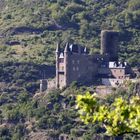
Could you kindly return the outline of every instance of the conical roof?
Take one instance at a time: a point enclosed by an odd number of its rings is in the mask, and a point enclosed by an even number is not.
[[[66,45],[64,51],[65,52],[69,52],[69,43],[66,43]]]
[[[60,52],[60,43],[58,41],[56,49],[56,53]]]

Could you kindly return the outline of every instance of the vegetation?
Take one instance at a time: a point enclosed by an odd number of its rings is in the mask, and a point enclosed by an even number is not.
[[[4,98],[5,94],[7,94],[10,96],[14,96],[11,98],[15,99],[17,94],[23,93],[26,92],[31,95],[38,91],[39,89],[39,80],[42,78],[53,78],[55,73],[55,68],[52,66],[50,66],[42,64],[36,64],[32,62],[24,63],[16,62],[12,62],[12,61],[10,62],[1,62],[0,65],[0,95],[3,100],[0,100],[0,104],[7,101],[8,100]]]
[[[140,97],[138,96],[134,96],[131,98],[127,100],[123,99],[122,97],[116,98],[114,102],[112,104],[108,104],[102,105],[101,104],[98,100],[96,96],[97,95],[91,95],[91,94],[87,92],[85,95],[78,95],[77,98],[77,106],[79,109],[80,117],[86,124],[91,123],[98,123],[103,127],[106,129],[106,133],[109,135],[116,135],[116,136],[125,134],[129,133],[136,134],[140,134],[140,117],[139,119],[140,113]]]
[[[74,83],[69,88],[63,91],[54,90],[46,94],[44,93],[40,94],[30,95],[26,92],[16,95],[17,100],[13,99],[13,97],[8,94],[3,94],[5,95],[0,97],[3,99],[7,99],[7,101],[2,103],[0,107],[0,134],[2,140],[8,139],[12,139],[12,140],[20,138],[23,139],[31,139],[33,133],[35,134],[34,139],[38,132],[45,134],[50,138],[57,139],[61,134],[65,134],[73,138],[80,138],[85,140],[98,137],[98,138],[103,139],[101,138],[115,139],[118,134],[121,139],[131,139],[138,140],[140,137],[139,133],[139,115],[138,117],[139,109],[139,98],[130,98],[130,96],[136,96],[132,90],[133,89],[131,86],[131,93],[123,88],[115,91],[110,95],[105,98],[96,98],[89,94],[85,95],[85,92],[90,89],[83,87],[77,87]],[[87,122],[96,122],[92,124],[86,124],[82,123],[79,119],[79,113],[76,108],[75,100],[79,92],[83,94],[78,101],[79,107],[83,107],[80,109],[86,109],[86,111],[92,111],[86,116],[80,111],[82,119],[83,119]],[[107,133],[115,136],[108,136],[104,134],[107,129]],[[129,130],[125,128],[129,126]],[[128,132],[126,135],[125,130]],[[125,100],[129,98],[131,100]],[[120,125],[116,125],[120,122]],[[101,123],[104,124],[106,125],[101,125]],[[123,136],[122,133],[125,133]]]
[[[49,138],[58,139],[59,134],[66,134],[70,137],[76,138],[80,138],[84,140],[99,138],[105,138],[112,139],[117,137],[115,136],[110,137],[104,134],[105,130],[100,124],[102,122],[96,118],[96,122],[101,122],[86,125],[79,120],[79,116],[77,111],[75,102],[77,93],[83,94],[92,89],[84,86],[80,88],[75,82],[68,89],[64,89],[61,91],[52,91],[46,94],[38,94],[39,86],[39,80],[42,78],[53,78],[55,73],[54,66],[55,60],[55,56],[54,54],[57,42],[60,41],[63,48],[67,40],[71,43],[75,42],[90,48],[90,53],[98,53],[100,46],[100,33],[102,29],[111,29],[120,31],[120,43],[119,59],[125,59],[133,66],[140,66],[140,51],[139,47],[140,41],[139,37],[140,35],[140,9],[140,4],[139,0],[99,0],[101,1],[93,0],[22,0],[0,0],[0,71],[0,140],[15,140],[30,139],[35,134],[41,133],[41,136],[47,136],[45,139]],[[114,114],[118,106],[113,105],[119,102],[114,99],[121,96],[122,105],[129,108],[130,97],[140,92],[139,87],[131,83],[125,87],[129,87],[128,89],[122,88],[115,90],[111,95],[104,99],[97,99],[99,107],[106,107],[107,111]],[[106,127],[109,134],[118,135],[125,131],[118,127],[116,128],[122,131],[116,131],[113,127],[109,132],[109,121]],[[132,139],[136,140],[140,139],[140,135],[126,134],[120,137],[123,139]],[[133,131],[135,133],[139,132],[139,128],[134,126]],[[129,130],[132,130],[133,125],[129,124]],[[132,114],[133,118],[137,117],[133,112]],[[138,106],[133,108],[134,110],[139,109]],[[135,125],[139,124],[139,117],[137,121]],[[131,117],[127,114],[127,120]],[[97,109],[95,113],[100,113]],[[118,117],[116,121],[120,121]]]

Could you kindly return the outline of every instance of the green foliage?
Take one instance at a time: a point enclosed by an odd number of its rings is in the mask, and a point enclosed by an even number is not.
[[[140,6],[140,1],[138,0],[133,0],[129,1],[128,5],[131,10],[139,10]]]
[[[116,127],[120,129],[122,134],[124,131],[124,122],[116,126],[117,122],[122,120],[128,119],[126,122],[130,124],[129,127],[134,130],[132,134],[127,133],[122,137],[125,139],[131,139],[138,140],[140,136],[133,133],[137,133],[134,127],[139,123],[136,115],[137,113],[136,109],[140,110],[135,105],[138,104],[136,99],[126,100],[134,94],[129,94],[123,92],[126,90],[119,90],[117,95],[117,89],[113,91],[116,93],[112,93],[112,95],[107,98],[103,99],[96,97],[98,95],[91,95],[88,93],[82,96],[80,95],[78,100],[79,106],[83,107],[80,112],[82,114],[81,117],[84,120],[86,120],[86,123],[93,122],[87,125],[83,124],[79,118],[78,112],[75,108],[75,102],[77,93],[88,91],[88,88],[84,86],[79,88],[75,84],[67,89],[62,91],[58,90],[54,90],[46,94],[41,94],[37,96],[30,95],[25,92],[23,92],[17,96],[16,102],[10,102],[13,97],[8,94],[3,94],[1,98],[5,101],[0,107],[0,122],[2,127],[0,131],[2,139],[11,139],[15,140],[20,138],[21,140],[26,138],[26,136],[30,136],[30,134],[38,132],[45,132],[45,134],[51,138],[58,138],[60,134],[64,133],[73,138],[90,139],[91,137],[95,139],[97,138],[103,139],[107,138],[109,139],[114,138],[103,134],[106,130],[115,135],[120,134],[119,130],[116,134]],[[130,86],[129,90],[126,91],[134,90],[135,89],[131,82],[126,83]],[[127,114],[127,109],[130,108],[129,118]],[[8,126],[5,131],[5,120],[7,122],[6,126]],[[135,120],[135,124],[128,120]],[[86,111],[91,112],[86,115]],[[133,100],[133,104],[129,102]],[[108,116],[110,118],[105,120]],[[112,129],[110,131],[110,125]],[[136,128],[139,129],[139,126]]]
[[[62,41],[61,45],[63,48],[67,41],[74,42],[90,48],[90,53],[99,53],[100,41],[100,31],[103,29],[114,29],[120,31],[120,59],[124,59],[134,66],[139,66],[140,62],[140,51],[139,46],[140,42],[139,38],[140,20],[139,0],[99,0],[101,1],[81,0],[40,0],[6,0],[8,1],[0,0],[0,6],[1,10],[0,15],[0,66],[0,82],[3,84],[0,89],[0,123],[8,122],[13,127],[3,128],[0,131],[1,139],[10,140],[23,139],[32,131],[47,131],[46,134],[51,137],[57,139],[61,133],[66,133],[86,140],[91,138],[96,139],[98,133],[103,133],[105,129],[101,129],[101,124],[85,125],[79,121],[77,110],[75,110],[75,95],[84,91],[87,91],[86,87],[80,88],[75,82],[68,89],[61,91],[53,91],[44,95],[39,95],[42,97],[33,97],[33,95],[39,88],[39,80],[44,69],[46,70],[46,78],[54,77],[53,70],[49,66],[41,65],[42,61],[51,65],[55,63],[55,50],[57,41]],[[88,122],[93,121],[93,111],[97,112],[94,119],[99,122],[104,121],[104,117],[109,111],[116,115],[115,113],[117,106],[113,105],[116,101],[114,99],[118,97],[117,92],[110,96],[104,101],[95,97],[91,103],[92,98],[88,94],[88,101],[85,97],[83,102],[87,101],[84,110],[90,112],[85,120],[84,116],[80,117]],[[119,96],[123,96],[123,102],[125,106],[129,108],[129,100],[126,99],[133,94],[134,86],[130,84],[130,88],[126,91],[121,88],[118,92]],[[115,127],[119,119],[117,116],[115,121],[110,119],[113,123],[114,127],[110,129],[110,124],[106,124],[106,128],[109,132],[117,134],[115,129],[121,129],[122,133],[124,128]],[[139,136],[131,135],[127,134],[126,139],[139,139]],[[125,119],[126,110],[122,108],[120,111],[121,115]],[[128,129],[132,129],[138,125],[137,119],[133,126],[129,121],[129,116],[128,121],[132,127]],[[135,112],[131,114],[136,118]],[[123,123],[119,126],[126,127]],[[97,106],[94,108],[90,109],[91,106]],[[99,136],[103,139],[104,135]],[[134,128],[133,132],[138,130]],[[85,113],[81,111],[81,113],[85,115]],[[59,94],[63,92],[62,96]]]
[[[86,95],[78,95],[77,98],[77,106],[79,109],[80,118],[87,124],[91,122],[94,123],[98,123],[102,125],[106,130],[106,133],[109,135],[122,135],[126,133],[134,133],[139,134],[140,132],[140,117],[139,119],[140,113],[140,97],[138,96],[134,96],[132,97],[128,100],[121,98],[123,97],[116,98],[114,102],[110,105],[106,104],[102,105],[98,103],[98,97],[97,99],[96,95],[92,95],[89,93],[84,94]]]
[[[0,128],[0,136],[8,136],[9,134],[10,133],[8,128]]]

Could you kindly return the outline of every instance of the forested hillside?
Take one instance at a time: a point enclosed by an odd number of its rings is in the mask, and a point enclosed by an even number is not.
[[[75,98],[78,93],[84,94],[85,92],[90,90],[93,92],[96,87],[87,87],[83,86],[79,87],[75,82],[68,88],[60,91],[56,90],[50,92],[39,94],[39,80],[42,78],[53,78],[55,75],[55,50],[57,42],[60,41],[63,47],[67,41],[72,43],[74,42],[90,48],[90,53],[98,53],[100,48],[100,34],[101,30],[106,29],[116,30],[120,32],[120,37],[119,44],[120,50],[119,55],[119,59],[125,59],[134,67],[140,66],[140,0],[0,0],[0,140],[24,140],[49,139],[58,140],[58,137],[63,134],[71,138],[77,139],[88,140],[99,138],[99,140],[104,138],[109,139],[116,139],[113,137],[109,137],[104,134],[105,130],[98,124],[91,124],[85,125],[80,121],[77,108],[75,110]],[[99,105],[112,104],[116,97],[122,96],[123,98],[128,99],[132,96],[140,92],[139,84],[135,84],[129,83],[125,88],[113,89],[112,95],[105,98],[99,99]],[[128,134],[124,134],[125,135],[116,138],[120,139],[135,140],[140,140],[140,135]]]
[[[129,133],[129,130],[125,133],[121,135],[115,136],[119,133],[115,132],[113,136],[108,136],[104,133],[106,131],[100,123],[95,123],[86,125],[80,120],[78,110],[77,108],[76,110],[75,99],[78,93],[85,95],[85,92],[90,90],[84,86],[82,87],[77,87],[77,85],[73,83],[66,91],[55,90],[48,93],[37,94],[33,96],[26,93],[18,94],[15,99],[15,96],[9,96],[9,94],[1,94],[0,97],[0,140],[39,140],[37,139],[44,140],[58,140],[61,135],[71,138],[70,140],[96,140],[98,137],[98,140],[140,140],[140,133]],[[135,85],[129,83],[127,90],[120,88],[116,90],[110,95],[105,98],[98,98],[98,105],[111,105],[117,98],[121,96],[122,98],[127,100],[134,96],[136,93]],[[134,124],[134,128],[140,128],[136,125],[139,123],[139,118],[137,115],[137,119]],[[124,115],[127,115],[126,109],[120,108],[124,113]],[[123,125],[118,125],[122,131],[125,130],[124,127],[120,127]],[[119,115],[116,119],[123,119]],[[91,102],[84,100],[87,104]],[[100,117],[105,113],[101,113]],[[114,120],[113,124],[117,122]],[[94,103],[93,101],[90,105]],[[111,118],[114,119],[114,116]],[[136,102],[137,104],[140,102]],[[86,120],[89,121],[91,120]],[[139,87],[140,90],[140,86]]]
[[[15,0],[1,0],[0,3],[1,10],[0,15],[0,41],[1,45],[0,50],[0,61],[7,60],[22,61],[33,61],[38,63],[45,62],[50,63],[54,63],[54,52],[56,45],[57,41],[62,41],[62,45],[64,45],[66,41],[75,42],[91,48],[91,53],[99,51],[100,41],[100,31],[103,29],[112,29],[120,31],[120,59],[124,58],[134,66],[139,65],[140,59],[140,37],[139,39],[140,31],[140,0],[101,0],[60,0]]]

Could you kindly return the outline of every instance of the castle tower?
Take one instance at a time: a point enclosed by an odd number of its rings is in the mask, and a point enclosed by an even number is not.
[[[118,59],[118,32],[111,30],[104,30],[102,31],[101,32],[101,54],[104,55],[108,55],[111,62],[112,61],[117,61]]]
[[[65,81],[65,85],[66,87],[69,83],[69,52],[70,54],[69,50],[70,51],[69,47],[69,43],[67,43],[64,50],[64,73]]]
[[[69,50],[70,52],[69,48],[69,44],[67,43],[65,47],[65,48],[63,53],[60,49],[60,44],[57,44],[56,53],[56,88],[58,88],[62,89],[64,87],[68,86],[69,82],[69,57],[70,53]]]

